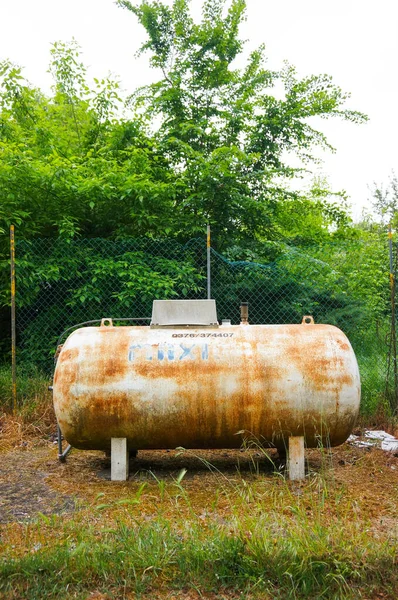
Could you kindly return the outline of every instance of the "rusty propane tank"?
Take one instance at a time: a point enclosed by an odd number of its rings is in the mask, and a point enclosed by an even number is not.
[[[202,448],[236,448],[242,444],[242,432],[280,448],[286,448],[290,437],[304,436],[307,448],[321,444],[338,445],[347,439],[357,418],[360,400],[360,380],[356,358],[347,337],[335,326],[314,324],[312,317],[304,317],[302,325],[218,325],[214,301],[155,301],[151,326],[113,326],[111,320],[104,320],[102,326],[77,329],[69,336],[61,350],[55,370],[53,392],[56,416],[64,437],[74,448],[110,450],[112,438],[124,438],[129,449]]]

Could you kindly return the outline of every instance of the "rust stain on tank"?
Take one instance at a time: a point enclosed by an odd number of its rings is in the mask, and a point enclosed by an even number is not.
[[[223,327],[223,337],[207,338],[208,331],[194,330],[186,340],[180,330],[156,331],[141,327],[103,328],[88,328],[67,341],[61,353],[54,380],[54,401],[58,419],[65,437],[76,447],[100,449],[109,447],[111,437],[127,437],[131,448],[169,448],[181,445],[192,448],[219,447],[239,447],[241,440],[236,431],[244,430],[258,438],[284,445],[288,435],[306,435],[307,445],[317,445],[318,436],[324,436],[326,429],[334,442],[341,443],[348,435],[358,410],[358,383],[352,350],[339,330],[325,326],[277,326]]]
[[[336,342],[341,350],[345,351],[349,351],[351,350],[350,345],[346,342],[342,340],[337,338],[336,341]]]
[[[303,347],[302,340],[297,339],[303,332],[298,331],[296,334],[296,343],[288,346],[286,350],[287,359],[293,364],[295,364],[302,374],[314,388],[317,392],[327,388],[338,394],[344,385],[350,386],[353,382],[353,375],[345,370],[345,361],[344,356],[334,354],[327,356],[326,353],[327,348],[324,337],[314,343]],[[350,350],[349,344],[342,343],[339,346],[340,350]],[[333,373],[333,378],[328,377],[328,373]],[[336,339],[336,343],[341,340]],[[315,326],[305,326],[308,327],[317,327]]]

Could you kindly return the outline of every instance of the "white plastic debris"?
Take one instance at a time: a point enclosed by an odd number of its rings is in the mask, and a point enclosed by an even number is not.
[[[389,452],[398,452],[398,439],[393,439],[395,440],[383,440],[381,446],[382,450]]]
[[[372,447],[374,446],[379,447],[383,450],[389,452],[398,452],[398,439],[392,435],[382,430],[366,430],[363,436],[366,440],[366,441],[355,435],[350,435],[347,441],[352,445],[359,447]]]
[[[347,440],[347,442],[358,447],[371,447],[375,445],[373,442],[369,442],[361,440],[360,438],[361,437],[351,434]]]
[[[365,432],[364,437],[367,438],[374,440],[380,440],[382,441],[387,440],[394,441],[394,440],[398,442],[395,437],[390,434],[389,434],[382,430],[368,430],[366,431]]]

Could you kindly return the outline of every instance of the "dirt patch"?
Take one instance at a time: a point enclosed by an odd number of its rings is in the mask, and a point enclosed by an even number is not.
[[[297,537],[318,555],[320,544],[327,534],[327,550],[331,539],[331,550],[351,561],[351,544],[364,549],[364,561],[371,560],[371,569],[376,569],[369,539],[381,549],[376,558],[389,548],[396,548],[398,537],[398,457],[376,448],[359,448],[346,444],[333,449],[306,450],[306,479],[293,483],[284,477],[284,461],[278,458],[275,451],[262,451],[258,447],[247,450],[165,451],[141,451],[130,463],[130,479],[125,482],[110,482],[110,461],[103,452],[73,450],[65,463],[58,462],[56,445],[50,439],[32,439],[26,447],[19,446],[0,455],[0,529],[2,544],[0,560],[17,561],[49,555],[55,559],[58,552],[68,552],[73,563],[75,553],[100,543],[106,548],[119,548],[119,533],[154,536],[170,531],[179,539],[189,539],[191,528],[202,541],[220,531],[226,540],[243,537],[249,553],[256,548],[255,543],[266,529],[272,551],[283,546],[284,532],[297,529]],[[146,562],[140,571],[138,585],[153,586],[138,596],[134,593],[134,581],[123,597],[132,599],[140,597],[150,600],[213,600],[264,599],[274,597],[263,592],[242,595],[238,592],[214,588],[171,590],[173,572],[165,571],[149,580],[154,570],[151,554],[144,554]],[[85,600],[108,600],[122,595],[123,587],[116,587],[114,594],[98,581],[94,581],[92,587],[76,596]],[[397,594],[387,587],[394,578],[387,578],[387,583],[377,582],[366,593],[358,592],[358,597],[395,599]],[[18,595],[22,587],[9,598],[34,597]]]
[[[57,448],[51,439],[32,438],[27,446],[19,446],[0,455],[0,523],[27,522],[34,520],[40,513],[46,515],[71,514],[84,510],[87,519],[94,519],[98,505],[108,505],[120,511],[122,506],[117,505],[121,498],[134,503],[141,486],[145,485],[145,493],[136,509],[136,519],[150,520],[162,508],[169,517],[181,516],[183,509],[176,499],[180,492],[177,483],[180,473],[184,471],[183,486],[190,499],[184,510],[192,510],[210,520],[213,511],[219,521],[228,520],[231,512],[231,502],[247,500],[245,484],[249,484],[248,493],[267,510],[268,504],[274,502],[276,493],[281,495],[281,505],[289,502],[289,492],[307,499],[311,506],[321,486],[327,486],[329,499],[325,510],[337,515],[343,503],[360,512],[372,522],[371,528],[378,531],[381,536],[390,535],[398,528],[393,525],[398,516],[398,457],[375,448],[357,448],[347,444],[331,450],[306,450],[307,476],[303,482],[287,482],[282,476],[286,461],[279,458],[274,450],[265,451],[255,448],[243,450],[157,451],[140,451],[137,458],[130,460],[130,479],[126,482],[110,482],[110,461],[103,452],[73,450],[63,465],[57,458]]]
[[[30,451],[19,450],[2,455],[0,463],[0,485],[1,489],[0,504],[0,523],[31,520],[40,513],[46,515],[57,514],[73,511],[75,507],[74,499],[50,488],[45,479],[50,474],[38,467],[44,456],[48,458],[49,448],[41,448]]]
[[[284,468],[273,452],[268,454],[252,451],[227,450],[223,451],[140,451],[138,457],[130,460],[130,479],[124,484],[117,484],[110,481],[110,459],[105,456],[103,452],[73,450],[64,464],[60,463],[57,458],[57,450],[54,444],[38,440],[38,444],[20,445],[12,450],[1,454],[0,469],[0,523],[31,521],[40,514],[48,515],[74,512],[77,501],[89,502],[104,489],[112,495],[120,495],[120,487],[134,486],[143,482],[156,485],[159,480],[174,482],[181,471],[186,470],[184,485],[193,491],[197,489],[199,499],[220,477],[231,482],[243,476],[251,477],[261,472],[265,476],[271,476],[275,468]]]

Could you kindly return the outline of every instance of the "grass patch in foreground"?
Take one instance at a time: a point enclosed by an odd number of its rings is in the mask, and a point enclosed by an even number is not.
[[[123,594],[144,594],[152,589],[199,589],[203,592],[212,591],[241,590],[253,597],[270,598],[357,598],[360,590],[378,589],[389,595],[398,585],[398,571],[396,567],[398,540],[380,540],[370,535],[363,523],[332,522],[323,524],[308,521],[301,507],[289,522],[283,517],[269,519],[266,513],[231,520],[228,524],[203,527],[196,520],[175,522],[158,517],[149,524],[126,525],[121,522],[114,528],[89,527],[73,532],[73,523],[63,524],[61,519],[51,525],[59,528],[59,542],[43,548],[34,546],[27,555],[12,559],[5,557],[0,563],[0,591],[8,598],[28,599],[47,598],[86,598],[90,591],[96,590],[119,597]]]

